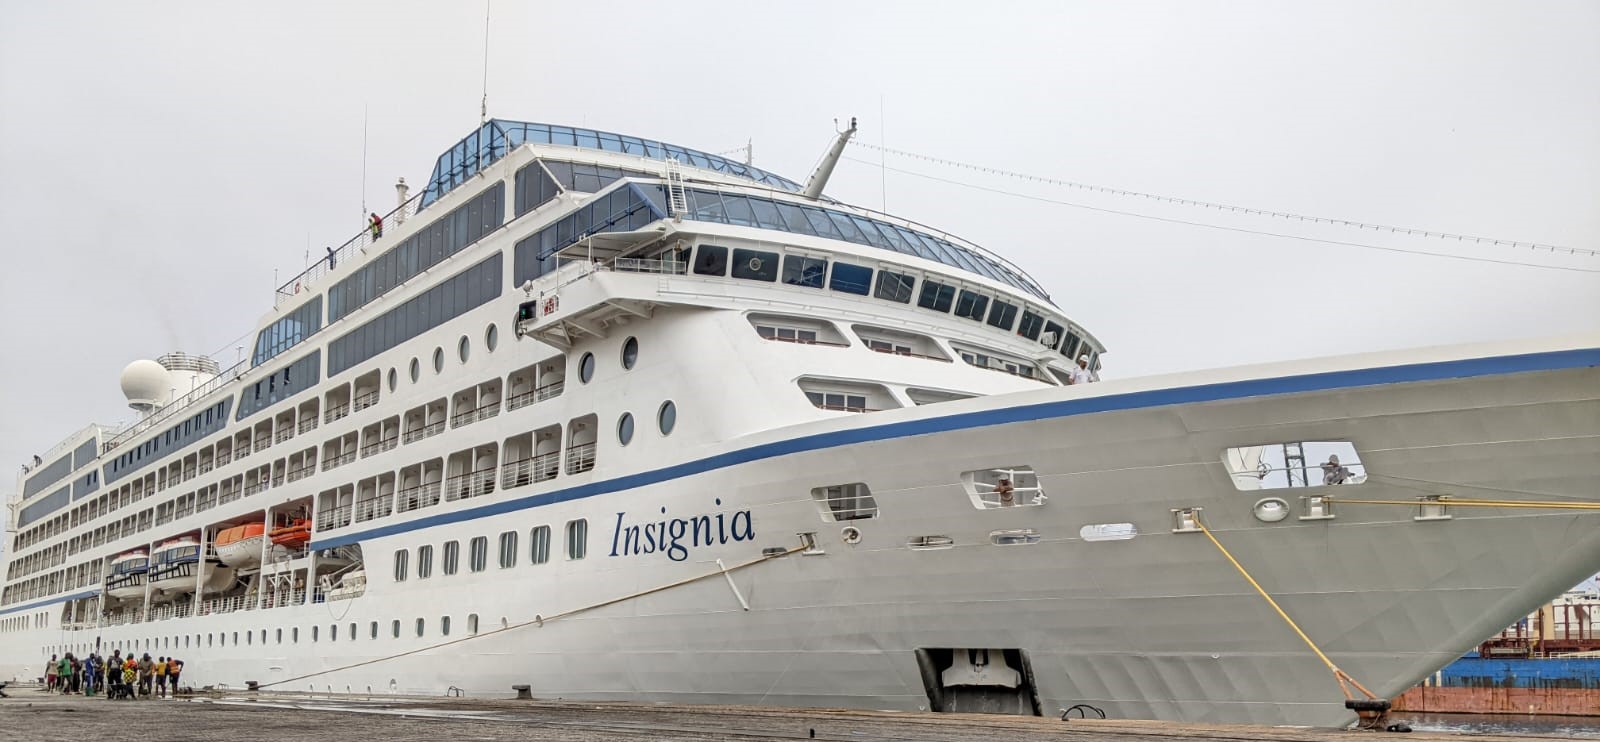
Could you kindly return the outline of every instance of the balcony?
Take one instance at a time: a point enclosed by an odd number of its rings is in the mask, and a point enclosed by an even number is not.
[[[575,474],[589,471],[594,468],[596,455],[596,443],[587,443],[569,447],[567,451],[567,474]]]
[[[393,435],[367,444],[360,449],[360,453],[363,458],[390,450],[394,448],[398,445],[399,435]]]
[[[318,427],[319,422],[317,417],[313,416],[299,422],[298,429],[298,433],[306,433]]]
[[[295,430],[291,427],[287,427],[277,431],[274,437],[274,442],[281,443],[290,440],[295,434]]]
[[[406,432],[403,436],[403,442],[408,444],[439,434],[445,430],[445,421],[441,420],[440,421],[415,429]]]
[[[350,406],[347,402],[339,405],[331,406],[326,412],[324,418],[324,422],[330,423],[347,417],[350,413]]]
[[[269,486],[268,481],[264,479],[246,485],[243,490],[243,496],[250,496],[265,491]]]
[[[331,531],[351,524],[352,506],[346,505],[325,509],[319,512],[316,519],[316,529],[320,532]]]
[[[440,482],[434,482],[401,489],[397,494],[397,504],[399,512],[405,512],[437,504],[440,500],[441,486]]]
[[[494,491],[495,485],[494,468],[488,467],[460,475],[450,477],[445,480],[446,499],[456,500],[485,495]]]
[[[316,466],[313,462],[308,464],[292,469],[287,472],[287,481],[293,482],[310,476],[316,472]]]
[[[560,467],[560,452],[551,452],[541,455],[508,462],[501,467],[502,487],[507,489],[553,479],[558,475]]]
[[[371,407],[376,406],[379,400],[379,390],[375,390],[355,396],[352,402],[354,411],[358,412]]]
[[[450,426],[455,428],[470,424],[478,420],[476,409],[470,409],[459,412],[451,417]]]
[[[386,517],[392,514],[394,507],[394,497],[385,495],[365,498],[357,501],[355,505],[355,521],[360,522]]]
[[[342,465],[352,462],[356,459],[356,452],[353,450],[348,453],[328,458],[322,462],[322,471],[327,471]]]

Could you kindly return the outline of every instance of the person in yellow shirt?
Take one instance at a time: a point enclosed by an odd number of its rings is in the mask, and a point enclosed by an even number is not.
[[[163,656],[158,659],[154,665],[155,687],[155,697],[160,698],[166,697],[167,683],[167,658]]]

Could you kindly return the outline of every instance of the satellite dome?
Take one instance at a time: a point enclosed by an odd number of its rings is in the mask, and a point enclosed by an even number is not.
[[[141,359],[131,363],[121,372],[120,385],[130,407],[141,412],[147,412],[165,403],[171,393],[171,376],[169,370],[154,360]]]

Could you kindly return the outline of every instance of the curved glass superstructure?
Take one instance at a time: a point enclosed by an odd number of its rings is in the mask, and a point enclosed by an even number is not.
[[[801,185],[778,175],[716,155],[653,140],[576,127],[492,119],[439,156],[418,208],[425,208],[481,170],[524,143],[549,144],[614,152],[661,160],[672,157],[685,164],[729,174],[782,190],[799,193]]]

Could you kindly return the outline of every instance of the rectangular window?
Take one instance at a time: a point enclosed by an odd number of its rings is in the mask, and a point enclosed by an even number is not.
[[[982,321],[989,301],[989,297],[966,290],[962,290],[955,307],[955,315],[977,321]]]
[[[550,545],[550,528],[545,524],[530,530],[530,563],[535,565],[547,563],[549,559]]]
[[[424,545],[417,548],[417,569],[416,571],[418,579],[425,579],[431,576],[431,572],[433,557],[433,546],[429,545]]]
[[[823,259],[797,255],[788,255],[784,257],[782,279],[784,284],[817,288],[823,288],[827,267],[827,260]]]
[[[487,537],[480,536],[472,539],[470,543],[470,568],[472,572],[481,572],[486,568],[487,562]]]
[[[865,296],[870,294],[873,269],[841,262],[834,262],[829,288],[835,291]]]
[[[732,277],[741,279],[756,280],[771,282],[776,280],[779,266],[777,253],[736,248],[733,252]]]
[[[947,314],[951,308],[955,292],[954,287],[928,280],[924,280],[918,303],[919,307]]]
[[[868,487],[864,482],[815,488],[811,490],[812,499],[817,502],[822,519],[826,522],[837,522],[878,517],[878,506]]]
[[[1003,330],[1010,330],[1015,322],[1017,306],[997,299],[992,303],[988,315],[987,324]]]
[[[1032,340],[1038,340],[1044,322],[1043,318],[1031,311],[1025,310],[1022,314],[1022,319],[1017,329],[1017,334]]]
[[[1354,444],[1347,441],[1291,441],[1262,445],[1228,448],[1223,453],[1223,461],[1236,488],[1244,492],[1287,488],[1361,484],[1367,481],[1367,471]]]
[[[582,559],[586,556],[587,540],[587,519],[577,519],[566,523],[566,536],[567,558],[572,561]]]
[[[897,273],[885,270],[879,270],[875,294],[876,298],[888,300],[904,304],[909,304],[913,295],[914,277],[908,274]]]
[[[695,248],[693,271],[699,275],[725,276],[727,272],[727,248],[713,245],[701,245]]]
[[[398,582],[407,580],[409,553],[403,549],[395,552],[394,557],[394,580]]]
[[[517,555],[517,531],[507,531],[499,535],[499,567],[504,568],[510,568],[515,566]]]
[[[443,547],[442,564],[443,573],[448,576],[457,574],[459,563],[459,541],[450,541],[445,543]]]

